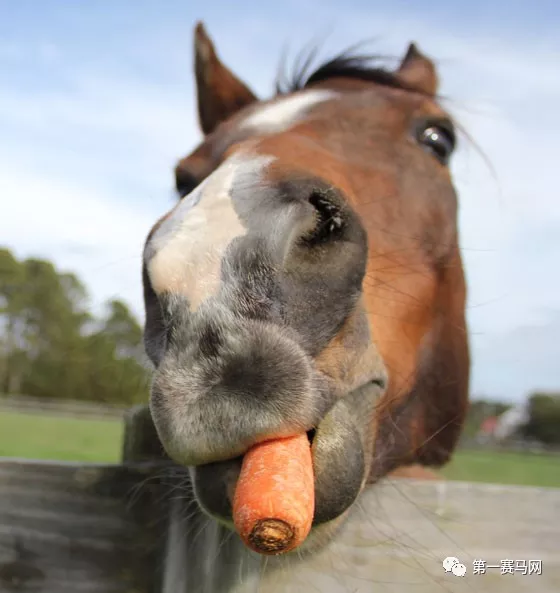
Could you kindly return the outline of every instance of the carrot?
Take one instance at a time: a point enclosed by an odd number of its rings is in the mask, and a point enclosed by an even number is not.
[[[314,479],[311,450],[307,434],[292,437],[277,439],[255,445],[245,454],[233,499],[233,514],[234,524],[241,538],[247,546],[256,552],[269,555],[283,553],[291,550],[303,543],[310,531],[314,513]]]

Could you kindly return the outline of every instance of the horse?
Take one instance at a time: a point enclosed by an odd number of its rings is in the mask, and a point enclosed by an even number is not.
[[[456,125],[438,101],[438,75],[434,63],[412,42],[396,68],[389,69],[349,49],[311,71],[308,63],[289,83],[278,83],[275,95],[262,101],[221,60],[202,22],[194,30],[194,66],[202,143],[175,164],[176,205],[153,224],[144,245],[142,271],[145,310],[144,347],[153,364],[150,410],[161,444],[171,459],[189,470],[197,503],[205,514],[233,530],[231,501],[244,454],[252,445],[269,439],[307,433],[311,445],[315,477],[315,511],[311,534],[298,552],[312,552],[332,540],[362,492],[386,476],[413,468],[439,468],[448,462],[456,446],[467,409],[470,360],[465,314],[466,288],[457,223],[458,200],[448,165],[456,145]]]

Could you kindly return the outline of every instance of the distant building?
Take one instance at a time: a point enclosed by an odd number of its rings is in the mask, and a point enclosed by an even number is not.
[[[487,443],[491,441],[500,442],[513,438],[522,426],[528,421],[529,417],[527,403],[524,403],[507,410],[498,416],[491,416],[484,419],[481,424],[476,439],[482,443]]]
[[[494,416],[485,419],[482,423],[480,429],[480,433],[490,436],[494,434],[498,422],[498,418]]]
[[[484,419],[481,424],[476,439],[480,442],[484,443],[490,441],[494,439],[494,435],[498,420],[498,417],[492,416]]]
[[[502,441],[514,436],[522,426],[528,422],[529,418],[529,413],[527,403],[525,402],[507,410],[497,418],[497,422],[493,432],[494,438],[498,441]]]

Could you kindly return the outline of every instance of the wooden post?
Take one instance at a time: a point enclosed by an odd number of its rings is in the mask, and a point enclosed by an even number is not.
[[[123,462],[162,461],[170,461],[163,448],[159,440],[155,426],[151,417],[150,411],[148,405],[137,405],[126,412],[124,416],[125,428],[122,455]]]
[[[261,558],[246,549],[237,535],[211,519],[201,511],[192,494],[192,488],[187,470],[171,463],[162,448],[147,406],[137,406],[129,411],[125,417],[125,436],[123,448],[123,459],[127,461],[163,461],[167,470],[165,485],[170,495],[164,496],[167,500],[165,511],[167,519],[166,538],[161,550],[162,568],[161,593],[228,593],[236,583],[242,582],[246,585],[252,575],[253,581],[258,574]]]

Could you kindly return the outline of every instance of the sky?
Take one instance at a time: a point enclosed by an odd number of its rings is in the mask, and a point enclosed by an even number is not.
[[[76,272],[86,285],[95,311],[109,298],[125,299],[141,320],[143,316],[140,268],[143,242],[152,224],[174,204],[172,170],[178,158],[189,153],[201,139],[196,116],[192,66],[192,30],[197,20],[203,20],[224,62],[262,98],[270,97],[280,58],[286,48],[293,57],[308,41],[321,40],[323,58],[362,40],[372,38],[371,51],[398,60],[412,40],[437,63],[445,106],[467,132],[450,164],[460,201],[459,224],[469,289],[468,316],[473,361],[472,395],[519,402],[534,389],[560,389],[560,199],[556,177],[559,166],[557,109],[560,103],[560,4],[556,0],[461,2],[290,0],[276,3],[157,0],[105,0],[74,2],[63,0],[0,0],[0,244],[11,248],[18,257],[36,256],[51,259],[60,269]]]

